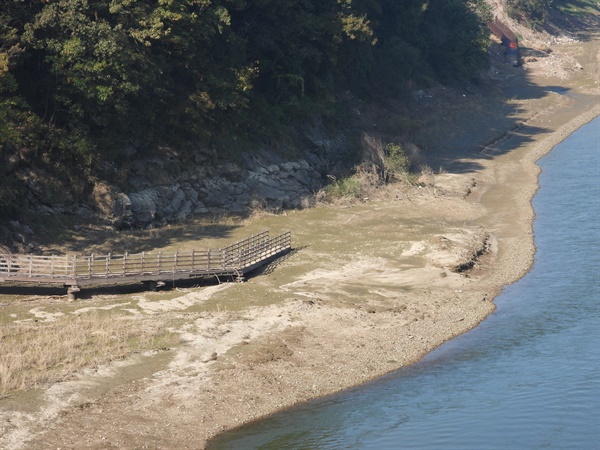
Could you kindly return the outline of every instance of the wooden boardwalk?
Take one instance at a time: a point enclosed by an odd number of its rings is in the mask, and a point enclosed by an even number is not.
[[[48,285],[61,285],[67,288],[68,297],[73,301],[82,287],[94,285],[98,286],[124,284],[145,283],[152,289],[165,282],[192,278],[221,277],[232,277],[238,280],[243,280],[245,274],[291,251],[291,235],[289,231],[272,238],[268,237],[270,233],[266,230],[260,233],[220,249],[165,252],[112,255],[88,255],[43,256],[19,254],[0,254],[0,284],[9,283]]]

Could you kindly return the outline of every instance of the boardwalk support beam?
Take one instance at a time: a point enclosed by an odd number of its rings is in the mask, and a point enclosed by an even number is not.
[[[75,301],[77,298],[77,293],[81,292],[80,291],[80,288],[76,285],[72,286],[69,286],[67,289],[67,297],[69,301]]]

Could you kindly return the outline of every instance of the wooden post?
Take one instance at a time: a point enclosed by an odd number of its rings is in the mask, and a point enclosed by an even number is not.
[[[142,252],[141,259],[141,272],[143,273],[145,272],[144,267],[145,265],[144,264],[145,256],[144,252]]]
[[[91,278],[92,276],[92,265],[94,257],[94,253],[93,255],[92,253],[88,259],[88,278]]]
[[[126,275],[127,271],[127,258],[128,254],[129,253],[125,252],[123,260],[123,275]]]
[[[31,256],[29,256],[29,277],[32,277],[33,259],[33,257]]]
[[[54,276],[54,263],[55,255],[52,255],[51,258],[50,271],[50,275],[52,279]]]
[[[67,296],[69,301],[73,301],[76,300],[77,296],[77,292],[78,294],[80,292],[80,288],[76,285],[72,285],[74,286],[69,286],[67,289]]]
[[[157,256],[158,269],[158,273],[162,272],[161,271],[161,258],[162,252],[159,252]]]

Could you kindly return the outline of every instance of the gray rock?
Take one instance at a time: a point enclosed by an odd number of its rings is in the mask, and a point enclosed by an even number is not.
[[[209,212],[204,203],[200,202],[198,202],[195,206],[193,212],[193,214],[205,214]]]
[[[177,152],[171,149],[161,149],[162,155],[143,160],[139,159],[130,166],[128,184],[135,187],[127,192],[114,191],[105,209],[100,212],[106,215],[112,214],[112,219],[117,226],[147,228],[186,218],[194,214],[223,213],[245,214],[251,208],[257,207],[272,208],[302,208],[314,203],[314,194],[326,180],[323,175],[330,174],[333,167],[341,172],[348,163],[347,152],[348,144],[345,136],[327,137],[320,125],[316,125],[309,139],[309,147],[299,159],[291,161],[281,153],[265,148],[259,151],[242,152],[238,162],[219,161],[218,154],[211,148],[194,148],[191,160],[180,158]]]
[[[129,194],[129,198],[131,203],[131,212],[133,222],[132,226],[146,225],[152,222],[156,216],[157,210],[157,205],[160,204],[160,196],[156,189],[152,188]]]
[[[281,169],[280,168],[279,166],[275,164],[272,164],[267,167],[266,166],[266,171],[270,174],[275,174],[279,173]]]

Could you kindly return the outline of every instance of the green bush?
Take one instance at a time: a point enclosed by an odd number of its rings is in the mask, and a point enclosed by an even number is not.
[[[388,143],[385,147],[385,157],[384,162],[386,177],[386,181],[396,181],[402,179],[405,174],[409,171],[410,161],[404,150],[400,144]]]
[[[333,183],[325,187],[324,190],[327,197],[332,198],[342,198],[344,197],[359,198],[362,190],[362,185],[361,181],[359,177],[355,175],[350,177],[337,180]]]

